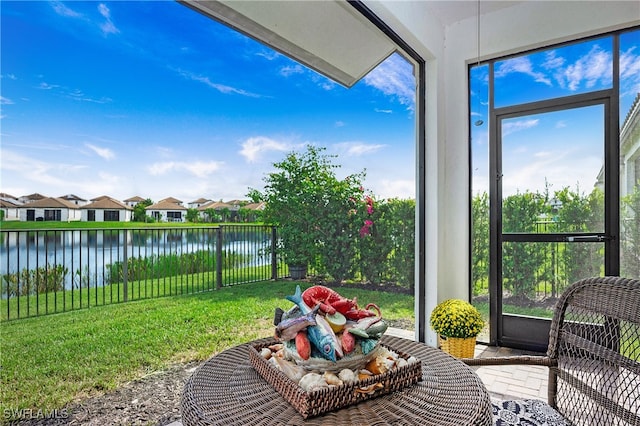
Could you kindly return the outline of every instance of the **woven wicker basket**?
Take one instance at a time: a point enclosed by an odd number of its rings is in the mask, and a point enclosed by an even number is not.
[[[249,359],[256,372],[268,382],[285,400],[289,402],[304,419],[312,417],[382,395],[394,392],[422,380],[422,368],[420,360],[375,376],[362,380],[333,387],[319,389],[309,392],[305,391],[297,384],[260,355],[260,350],[275,343],[275,340],[249,347]],[[363,393],[357,390],[376,383],[381,383],[383,387],[372,393]],[[403,358],[408,359],[410,355],[386,345],[382,345],[395,352]]]
[[[476,342],[476,337],[462,338],[447,337],[443,336],[438,336],[438,346],[444,351],[457,358],[474,358],[474,354]]]

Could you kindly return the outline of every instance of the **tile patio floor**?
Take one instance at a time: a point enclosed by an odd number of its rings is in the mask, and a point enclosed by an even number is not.
[[[540,366],[484,366],[482,367],[472,367],[481,379],[489,391],[492,398],[501,399],[514,399],[533,398],[547,400],[547,391],[548,371],[546,367]],[[475,358],[517,355],[541,355],[537,353],[483,345],[476,345],[475,352]],[[413,332],[396,328],[387,330],[387,334],[410,339],[414,338]]]
[[[547,368],[540,366],[485,366],[481,367],[472,367],[486,386],[492,398],[501,399],[513,399],[534,398],[547,401]],[[536,353],[482,345],[476,345],[475,357],[487,357],[530,354]],[[391,328],[386,333],[391,335],[410,339],[414,338],[413,331]],[[182,426],[182,422],[176,421],[167,426]]]

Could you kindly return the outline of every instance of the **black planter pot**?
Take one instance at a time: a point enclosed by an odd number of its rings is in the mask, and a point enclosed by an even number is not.
[[[289,274],[290,278],[295,280],[298,279],[302,279],[306,278],[307,272],[307,266],[305,265],[289,265],[288,268],[289,270]]]

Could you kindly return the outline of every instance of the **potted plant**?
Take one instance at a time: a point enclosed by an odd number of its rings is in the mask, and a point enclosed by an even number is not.
[[[431,314],[430,319],[431,326],[438,335],[438,346],[444,351],[458,358],[473,358],[476,340],[477,335],[481,332],[484,326],[484,321],[479,311],[472,305],[468,302],[460,299],[448,299],[438,304]]]
[[[278,248],[278,253],[281,254],[288,267],[289,275],[293,279],[304,279],[307,274],[308,265],[313,259],[314,244],[310,238],[310,233],[305,232],[304,225],[290,222],[280,222],[277,224]]]

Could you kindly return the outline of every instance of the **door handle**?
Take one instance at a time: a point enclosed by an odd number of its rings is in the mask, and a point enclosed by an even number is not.
[[[580,235],[578,236],[567,236],[565,239],[566,242],[601,242],[608,241],[612,239],[610,236],[600,235]]]

